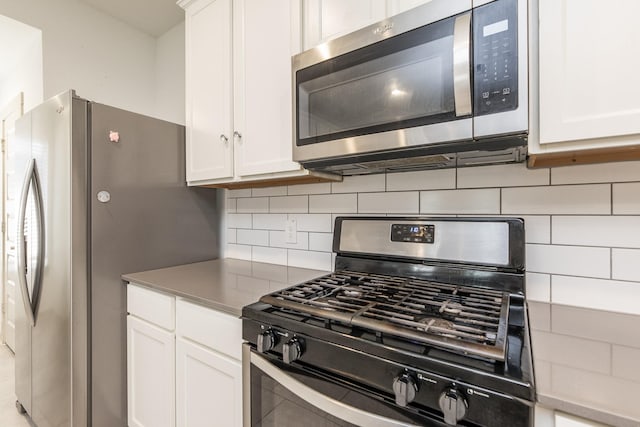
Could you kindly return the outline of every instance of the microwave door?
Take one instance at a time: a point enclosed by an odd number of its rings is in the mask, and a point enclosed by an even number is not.
[[[371,152],[455,140],[471,139],[472,133],[471,113],[470,40],[471,13],[466,13],[423,26],[297,71],[295,75],[295,118],[296,128],[294,156],[297,161]]]

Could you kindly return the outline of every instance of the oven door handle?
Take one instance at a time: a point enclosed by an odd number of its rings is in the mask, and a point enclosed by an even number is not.
[[[455,112],[457,117],[469,115],[472,113],[471,92],[471,79],[470,56],[471,34],[471,13],[466,13],[455,18],[454,28],[453,51],[453,68]]]
[[[350,406],[327,396],[309,387],[292,377],[288,375],[264,358],[253,352],[250,352],[250,363],[257,367],[281,385],[308,403],[327,413],[339,418],[345,421],[356,425],[376,427],[407,427],[407,423],[373,414],[364,410]]]

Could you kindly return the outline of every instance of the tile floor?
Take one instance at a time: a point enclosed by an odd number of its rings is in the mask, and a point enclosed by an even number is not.
[[[0,426],[5,427],[30,427],[30,424],[25,416],[18,414],[15,407],[14,380],[14,357],[12,352],[5,346],[0,343]]]

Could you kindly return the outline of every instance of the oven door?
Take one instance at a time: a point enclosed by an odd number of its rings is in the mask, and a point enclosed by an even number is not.
[[[306,425],[327,427],[354,426],[391,427],[428,425],[433,426],[445,426],[445,424],[408,411],[386,402],[379,396],[362,391],[297,366],[287,365],[252,350],[249,344],[243,344],[243,387],[244,391],[243,404],[244,409],[243,418],[245,427],[263,427],[274,426],[281,427]]]
[[[306,161],[452,141],[472,139],[472,120],[470,47],[471,37],[471,11],[441,20],[442,8],[470,7],[470,2],[446,0],[433,2],[422,6],[421,12],[404,13],[372,26],[319,46],[294,57],[294,161]],[[439,19],[435,22],[415,27],[417,17],[423,20],[425,16]]]

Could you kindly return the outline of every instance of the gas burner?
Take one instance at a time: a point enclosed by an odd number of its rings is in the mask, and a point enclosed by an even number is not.
[[[471,354],[495,360],[505,360],[506,320],[509,305],[509,294],[497,291],[459,286],[411,278],[350,271],[346,270],[333,273],[261,298],[262,302],[354,326],[467,354]]]

